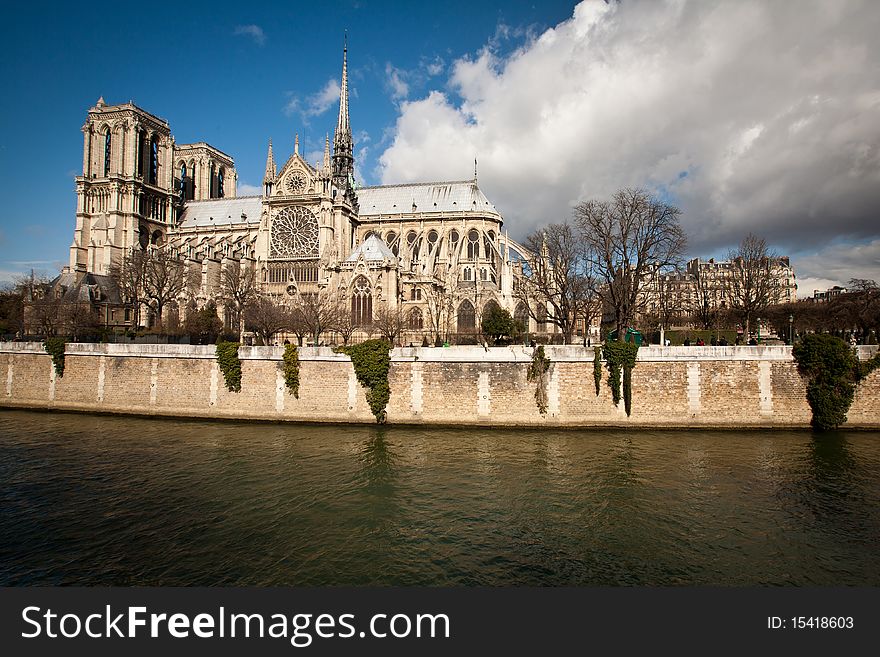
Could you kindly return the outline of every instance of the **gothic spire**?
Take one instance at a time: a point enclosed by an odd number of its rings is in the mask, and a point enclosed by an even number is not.
[[[354,176],[353,138],[350,126],[347,69],[347,33],[344,40],[342,78],[340,93],[339,113],[336,130],[334,136],[332,162],[332,171],[333,185],[352,203],[356,204],[356,198],[352,187]]]
[[[325,143],[323,163],[323,167],[326,171],[330,172],[330,150],[329,133],[325,137]]]
[[[295,136],[294,152],[294,156],[299,154],[299,142],[298,131]]]
[[[265,174],[264,177],[264,185],[275,183],[276,175],[276,166],[273,151],[271,137],[269,140]]]
[[[341,84],[339,112],[335,137],[336,144],[342,139],[346,137],[351,141],[351,132],[349,115],[348,94],[347,69],[347,32],[344,39],[342,78]]]

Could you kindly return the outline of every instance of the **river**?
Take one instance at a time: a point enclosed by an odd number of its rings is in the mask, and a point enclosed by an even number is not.
[[[504,585],[880,585],[880,432],[843,431],[818,436],[806,431],[661,431],[396,428],[190,421],[5,410],[0,411],[0,585],[439,585],[443,586]]]

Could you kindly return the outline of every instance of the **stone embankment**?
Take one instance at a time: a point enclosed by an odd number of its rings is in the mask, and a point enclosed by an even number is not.
[[[535,384],[525,379],[532,348],[510,347],[395,348],[389,375],[391,394],[386,417],[390,424],[659,427],[808,427],[811,415],[805,396],[805,385],[797,372],[789,347],[649,347],[640,349],[632,378],[632,416],[612,402],[605,369],[598,397],[595,391],[592,348],[577,346],[546,347],[552,363],[547,382],[547,412],[541,415],[534,400]],[[216,361],[214,346],[166,345],[67,344],[63,377],[57,377],[51,361],[40,343],[0,343],[0,367],[6,367],[5,394],[0,395],[1,406],[169,416],[321,422],[375,422],[348,357],[326,348],[300,348],[300,387],[298,399],[287,392],[282,371],[283,347],[241,347],[239,353],[242,364],[241,392],[228,392]],[[860,384],[846,427],[880,428],[880,373],[878,369]],[[860,347],[860,358],[869,358],[878,347]]]

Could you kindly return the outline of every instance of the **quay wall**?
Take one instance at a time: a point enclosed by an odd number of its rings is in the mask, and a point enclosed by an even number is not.
[[[598,396],[595,391],[592,348],[579,346],[546,347],[552,363],[547,386],[548,411],[542,415],[535,404],[535,384],[526,380],[532,350],[521,346],[507,347],[396,348],[392,353],[387,421],[391,424],[537,426],[694,427],[808,427],[811,415],[803,384],[787,346],[722,347],[648,347],[640,349],[632,380],[632,416],[611,400],[605,367]],[[52,362],[40,343],[0,343],[0,375],[5,381],[0,406],[187,417],[252,419],[285,421],[373,423],[373,419],[349,358],[324,347],[300,349],[300,398],[290,395],[283,382],[281,347],[241,347],[242,392],[228,392],[216,361],[214,346],[169,345],[67,344],[64,377],[56,377]],[[847,427],[880,428],[880,373],[878,369],[861,383],[848,416]],[[877,347],[860,347],[860,358],[869,358]]]

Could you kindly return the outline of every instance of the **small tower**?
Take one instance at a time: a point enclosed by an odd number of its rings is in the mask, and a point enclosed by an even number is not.
[[[350,201],[355,202],[352,186],[354,174],[353,141],[349,117],[347,70],[347,36],[346,36],[343,53],[343,62],[338,121],[334,137],[332,161],[333,184]]]
[[[264,196],[270,196],[277,177],[276,166],[273,151],[271,137],[269,140],[266,167],[264,178]]]

